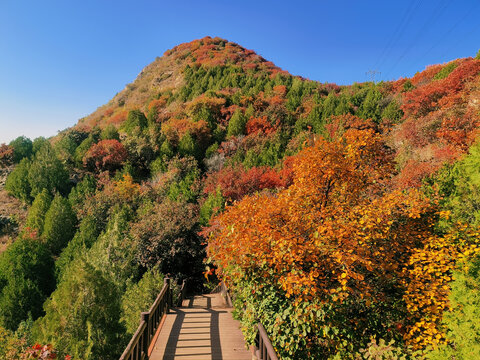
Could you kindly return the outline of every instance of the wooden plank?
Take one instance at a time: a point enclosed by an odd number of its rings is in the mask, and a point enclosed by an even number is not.
[[[187,360],[203,360],[210,359],[215,360],[219,359],[228,360],[252,360],[252,354],[246,347],[239,322],[233,319],[231,309],[224,304],[220,294],[209,294],[194,297],[193,301],[184,300],[184,307],[172,309],[171,313],[166,316],[160,333],[150,356],[150,360],[172,360],[176,359]]]

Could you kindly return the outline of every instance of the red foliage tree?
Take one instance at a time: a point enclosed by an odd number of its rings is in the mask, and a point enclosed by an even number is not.
[[[224,197],[232,201],[238,200],[248,194],[267,189],[284,188],[291,184],[292,178],[291,162],[286,160],[283,169],[279,171],[266,166],[258,167],[253,167],[247,170],[242,166],[224,168],[218,172],[209,174],[206,181],[205,192],[209,193],[214,191],[219,186]]]
[[[112,171],[121,167],[127,158],[127,152],[123,145],[117,140],[103,140],[93,145],[87,152],[83,159],[84,166],[92,170],[96,170],[100,171],[105,170]]]
[[[35,344],[35,345],[25,351],[25,352],[21,357],[22,360],[33,359],[40,359],[44,360],[53,359],[59,359],[56,350],[50,344],[46,345]],[[63,360],[70,360],[72,356],[66,355]]]
[[[407,116],[422,116],[443,106],[450,106],[461,99],[460,93],[466,82],[476,76],[480,73],[480,62],[473,59],[466,59],[459,64],[446,78],[432,81],[423,86],[420,86],[413,90],[406,93],[402,109]]]
[[[0,167],[5,167],[13,164],[13,148],[5,144],[1,144],[0,147]]]

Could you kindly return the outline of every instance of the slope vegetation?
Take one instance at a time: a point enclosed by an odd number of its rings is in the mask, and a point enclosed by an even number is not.
[[[214,286],[217,274],[226,279],[237,294],[237,306],[248,341],[252,341],[254,321],[261,318],[281,358],[365,358],[367,350],[385,356],[415,357],[432,346],[438,348],[433,356],[455,350],[459,334],[456,322],[468,316],[451,308],[450,293],[457,303],[476,304],[475,292],[462,296],[467,283],[477,286],[468,264],[476,264],[478,235],[475,228],[454,223],[477,223],[480,188],[476,139],[480,117],[480,59],[467,58],[432,66],[410,78],[391,82],[354,84],[350,86],[324,84],[289,74],[250,50],[222,39],[208,37],[172,48],[146,68],[113,99],[54,138],[30,140],[22,137],[0,148],[0,166],[16,165],[6,182],[6,190],[30,209],[16,241],[0,256],[0,358],[18,359],[29,352],[38,355],[42,347],[31,348],[35,342],[52,345],[61,357],[67,353],[75,359],[116,359],[137,327],[139,313],[149,308],[167,275],[178,281],[188,278],[194,291]],[[453,272],[459,272],[463,282],[451,284]]]

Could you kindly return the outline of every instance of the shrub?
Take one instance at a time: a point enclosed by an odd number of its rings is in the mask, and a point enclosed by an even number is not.
[[[121,168],[127,158],[127,152],[123,145],[117,140],[102,140],[91,147],[84,156],[83,161],[84,166],[91,170],[95,170],[100,171],[104,170],[113,171]]]
[[[12,147],[5,144],[0,144],[0,167],[6,167],[12,165],[13,163],[14,155],[13,157],[14,151]]]

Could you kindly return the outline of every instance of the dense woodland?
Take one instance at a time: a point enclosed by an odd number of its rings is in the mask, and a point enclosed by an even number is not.
[[[287,73],[253,52],[225,40],[209,37],[174,47],[143,70],[138,78],[97,111],[50,139],[21,137],[0,147],[0,167],[13,168],[4,187],[29,210],[25,222],[13,217],[1,223],[0,233],[17,220],[18,228],[6,250],[0,254],[0,359],[65,358],[80,360],[117,359],[139,324],[139,313],[149,308],[167,276],[178,282],[188,278],[191,291],[209,291],[223,278],[235,294],[235,305],[247,342],[253,342],[256,319],[264,325],[281,359],[472,359],[480,357],[480,170],[480,145],[477,140],[480,117],[480,56],[428,67],[409,79],[344,86],[315,82]]]

